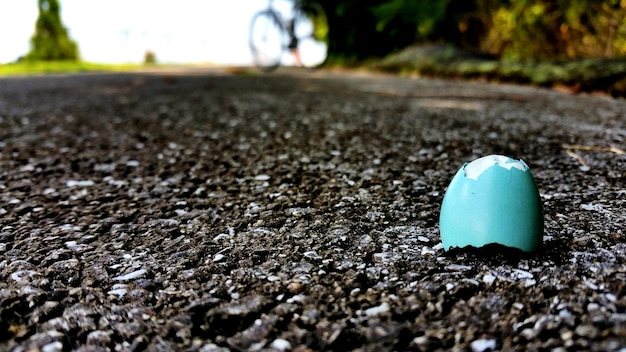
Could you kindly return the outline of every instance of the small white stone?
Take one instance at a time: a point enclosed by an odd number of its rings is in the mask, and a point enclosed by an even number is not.
[[[213,258],[213,262],[218,262],[222,260],[225,256],[223,254],[217,253]]]
[[[434,255],[435,253],[435,251],[431,248],[427,246],[423,246],[421,251],[421,255]]]
[[[120,281],[131,280],[136,279],[141,277],[147,273],[147,270],[143,269],[141,269],[130,273],[112,278],[112,280]]]
[[[419,345],[423,345],[427,344],[429,339],[428,336],[418,336],[420,337],[416,337],[413,339],[413,343],[419,346]]]
[[[22,172],[30,172],[35,170],[35,169],[34,165],[30,164],[28,164],[26,165],[21,167],[20,170]]]
[[[588,280],[585,280],[584,282],[585,286],[586,286],[591,289],[594,290],[598,290],[598,286],[594,283]]]
[[[464,271],[472,269],[472,267],[464,265],[456,264],[451,264],[445,267],[445,269],[449,271]]]
[[[600,309],[600,305],[598,303],[592,302],[587,305],[587,311],[589,312],[596,311]]]
[[[606,299],[610,302],[614,302],[618,299],[617,298],[614,294],[610,293],[606,293],[605,296]]]
[[[594,205],[593,203],[588,203],[586,204],[581,204],[580,207],[581,208],[584,210],[593,211],[598,211],[602,208],[598,205]]]
[[[103,341],[109,342],[111,341],[110,334],[110,332],[108,332],[101,330],[94,330],[96,331],[91,331],[87,336],[87,344],[91,345],[95,345],[99,342],[105,342]]]
[[[225,233],[221,233],[214,237],[213,240],[215,242],[217,242],[221,240],[228,239],[229,237],[229,235]]]
[[[291,349],[292,347],[291,343],[287,340],[278,338],[279,339],[274,340],[271,345],[271,348],[280,351],[286,351]]]
[[[369,308],[365,310],[365,314],[368,316],[375,316],[384,313],[388,312],[390,310],[390,306],[387,302],[383,302],[381,305]]]
[[[42,345],[41,352],[59,352],[63,350],[63,345],[62,343],[58,341],[54,341],[43,346]]]
[[[520,334],[526,339],[529,340],[533,339],[537,334],[537,330],[530,328],[526,328],[522,330]]]
[[[270,179],[270,176],[266,174],[259,174],[261,175],[256,175],[254,178],[254,180],[259,181],[266,181]]]
[[[80,181],[73,180],[69,180],[66,182],[66,186],[71,188],[74,187],[87,187],[92,186],[95,184],[94,181],[90,180],[78,180]]]
[[[483,352],[489,350],[495,350],[496,346],[496,340],[494,339],[486,339],[482,339],[474,340],[470,345],[473,352]]]
[[[308,251],[303,253],[304,256],[311,259],[320,259],[321,257],[314,251]]]
[[[12,280],[16,281],[17,282],[27,281],[28,278],[31,278],[38,274],[36,271],[28,270],[19,270],[19,271],[12,273],[11,276]]]
[[[519,269],[514,269],[515,276],[519,279],[530,279],[534,278],[533,274],[527,271]]]
[[[127,292],[128,291],[124,288],[120,288],[118,289],[114,289],[107,292],[108,295],[114,295],[119,297],[117,298],[122,298]]]
[[[574,335],[574,332],[570,331],[563,331],[565,332],[561,333],[561,339],[565,341],[567,341],[573,339]]]
[[[525,280],[524,285],[526,287],[534,286],[536,284],[536,280],[534,279],[527,279],[529,280]]]

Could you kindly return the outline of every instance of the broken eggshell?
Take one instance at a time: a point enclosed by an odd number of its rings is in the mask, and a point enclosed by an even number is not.
[[[543,234],[543,209],[536,184],[526,163],[501,155],[489,155],[463,165],[453,178],[444,196],[440,216],[440,232],[443,246],[446,251],[453,247],[461,248],[471,246],[478,248],[491,244],[498,244],[528,252],[536,250],[541,242]]]

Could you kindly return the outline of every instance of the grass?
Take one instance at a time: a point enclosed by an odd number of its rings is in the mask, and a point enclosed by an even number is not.
[[[80,61],[76,62],[64,61],[55,61],[51,62],[24,62],[5,64],[0,64],[0,77],[7,76],[35,75],[59,73],[101,72],[121,72],[135,70],[146,66],[135,64],[103,64],[84,62]]]

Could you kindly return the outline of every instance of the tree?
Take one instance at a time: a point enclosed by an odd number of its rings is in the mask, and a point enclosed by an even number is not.
[[[317,0],[325,9],[328,17],[329,33],[328,39],[330,59],[340,61],[360,61],[384,56],[413,44],[428,43],[446,44],[466,50],[482,52],[505,59],[519,60],[564,59],[587,57],[617,57],[626,55],[626,0]]]
[[[79,59],[79,53],[77,43],[70,39],[66,28],[63,26],[60,15],[60,6],[58,0],[38,0],[39,14],[38,18],[36,22],[35,33],[31,38],[31,47],[30,51],[26,56],[26,60],[41,61],[75,61]]]

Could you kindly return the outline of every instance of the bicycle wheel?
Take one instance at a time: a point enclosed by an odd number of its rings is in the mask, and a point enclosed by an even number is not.
[[[325,12],[319,4],[311,2],[303,2],[296,8],[294,20],[294,33],[298,40],[298,48],[301,64],[306,67],[311,68],[319,67],[325,63],[328,52],[328,20]]]
[[[266,10],[256,13],[253,18],[250,25],[249,44],[253,59],[256,66],[264,72],[269,72],[275,69],[280,65],[283,54],[285,39],[285,31],[278,16],[272,10]]]

